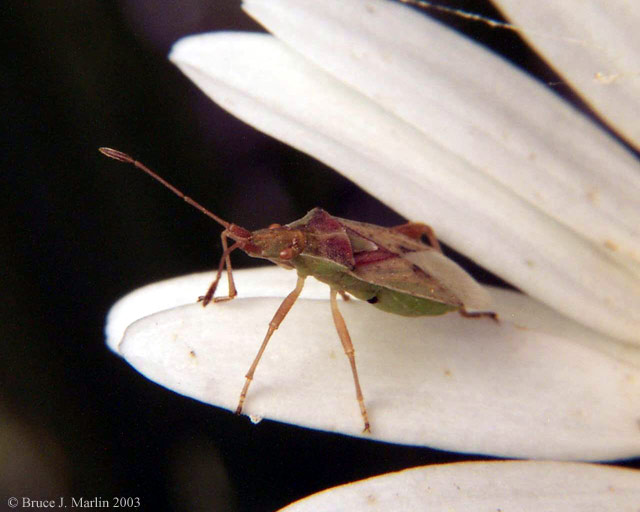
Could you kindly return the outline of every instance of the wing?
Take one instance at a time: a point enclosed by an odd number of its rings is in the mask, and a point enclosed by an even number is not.
[[[456,263],[439,252],[434,250],[430,251],[413,252],[405,254],[404,258],[417,267],[425,274],[434,278],[444,288],[458,299],[467,310],[490,311],[492,302],[489,293],[463,269]]]
[[[484,311],[490,309],[491,300],[489,294],[460,266],[429,245],[391,229],[369,224],[339,219],[346,227],[354,252],[355,267],[351,272],[357,277],[373,284],[415,296],[467,309]]]
[[[432,275],[425,273],[422,269],[405,258],[397,255],[391,255],[390,257],[376,261],[358,265],[349,273],[359,279],[373,285],[386,288],[413,296],[427,299],[437,302],[458,307],[462,307],[464,303],[444,285]]]
[[[343,224],[350,239],[354,253],[379,249],[383,249],[396,254],[401,255],[407,252],[427,250],[432,247],[418,240],[409,237],[399,231],[395,231],[391,228],[383,227],[371,224],[337,218],[335,218]]]

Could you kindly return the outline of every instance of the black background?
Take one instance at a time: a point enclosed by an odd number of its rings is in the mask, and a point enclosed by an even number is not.
[[[1,153],[3,174],[0,327],[3,355],[0,364],[0,487],[4,508],[7,496],[50,497],[139,497],[142,510],[273,510],[318,490],[380,473],[425,464],[483,458],[438,451],[357,440],[266,421],[254,426],[244,418],[172,393],[143,378],[104,346],[102,328],[110,305],[133,288],[161,279],[214,267],[219,253],[219,227],[134,170],[100,156],[96,148],[105,144],[131,153],[225,219],[252,229],[274,222],[286,223],[302,216],[310,208],[318,205],[339,216],[386,225],[398,224],[404,220],[330,169],[239,122],[204,97],[166,58],[172,43],[184,35],[213,30],[261,30],[239,9],[239,1],[191,0],[179,2],[77,0],[49,1],[5,2],[0,27],[5,40],[0,77],[2,93]],[[575,101],[567,87],[529,51],[515,34],[451,16],[439,15],[444,21],[479,38],[554,86],[556,91]],[[482,2],[446,4],[494,17],[500,15]],[[258,263],[238,254],[236,268]],[[480,279],[492,279],[470,266]]]

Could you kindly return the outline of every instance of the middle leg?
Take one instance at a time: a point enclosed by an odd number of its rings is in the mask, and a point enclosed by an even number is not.
[[[338,308],[336,297],[337,295],[337,290],[331,289],[330,295],[333,320],[345,352],[349,360],[353,376],[355,386],[356,396],[364,423],[364,428],[363,432],[370,432],[370,426],[362,392],[359,381],[355,360],[355,351],[345,322]]]
[[[283,301],[276,312],[269,325],[267,333],[249,370],[245,376],[245,383],[241,392],[238,405],[236,410],[236,414],[241,414],[249,387],[254,375],[255,371],[260,360],[272,335],[284,319],[299,296],[303,288],[305,277],[299,277],[295,288]]]

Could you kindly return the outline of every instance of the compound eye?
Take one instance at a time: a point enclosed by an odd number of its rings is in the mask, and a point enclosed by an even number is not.
[[[295,252],[292,247],[288,247],[288,248],[283,249],[279,254],[280,259],[286,260],[290,260],[295,256]]]
[[[281,225],[277,223],[274,223],[270,225],[269,224],[268,229],[276,229],[282,227]]]

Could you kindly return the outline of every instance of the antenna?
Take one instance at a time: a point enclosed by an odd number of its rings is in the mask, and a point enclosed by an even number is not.
[[[143,164],[130,156],[120,151],[105,147],[100,147],[99,151],[104,155],[115,160],[133,165],[146,173],[156,180],[186,202],[217,222],[227,229],[229,229],[231,224],[217,216],[191,198],[186,195]]]

